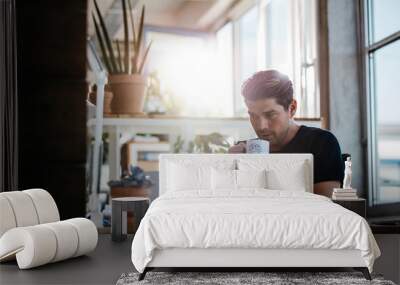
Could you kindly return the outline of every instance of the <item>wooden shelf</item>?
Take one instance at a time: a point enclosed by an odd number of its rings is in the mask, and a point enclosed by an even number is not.
[[[138,160],[137,165],[145,171],[158,171],[159,169],[159,162],[157,161],[150,161]]]

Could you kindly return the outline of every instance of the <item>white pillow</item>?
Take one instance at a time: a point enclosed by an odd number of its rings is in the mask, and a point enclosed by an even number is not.
[[[288,170],[284,171],[279,171],[275,169],[271,169],[266,171],[267,179],[267,188],[273,190],[301,191],[306,192],[306,184],[307,186],[306,178],[304,174],[304,170],[302,166]]]
[[[228,191],[236,190],[236,170],[226,169],[220,169],[212,168],[211,173],[212,188],[214,191],[223,190],[230,190]]]
[[[240,188],[267,188],[267,182],[266,171],[264,170],[259,171],[255,170],[236,170],[237,180],[237,187]]]
[[[266,170],[267,189],[277,190],[306,191],[309,184],[310,170],[306,161],[293,158],[283,159],[276,159],[272,158],[268,159],[258,159],[242,158],[238,160],[238,170]]]
[[[193,158],[189,157],[172,159],[165,164],[166,177],[166,191],[175,191],[196,190],[200,195],[200,192],[205,193],[213,191],[211,185],[211,168],[220,169],[235,169],[235,160],[223,157],[219,158],[213,156],[200,158],[193,154]]]
[[[188,166],[171,162],[168,164],[167,191],[173,191],[198,190],[203,190],[211,189],[211,167],[203,166],[198,166],[192,165]]]
[[[259,171],[255,170],[242,170],[218,169],[212,168],[211,173],[212,189],[219,192],[224,191],[232,191],[237,190],[243,188],[266,188],[267,185],[266,180],[266,171],[264,170]]]

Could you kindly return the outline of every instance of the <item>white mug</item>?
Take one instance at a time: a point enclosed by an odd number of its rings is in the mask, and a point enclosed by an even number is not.
[[[260,139],[251,139],[246,141],[246,153],[266,154],[270,153],[269,152],[269,141],[264,140]]]

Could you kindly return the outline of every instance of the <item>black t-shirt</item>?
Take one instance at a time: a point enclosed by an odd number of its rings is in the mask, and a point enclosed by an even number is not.
[[[341,156],[341,150],[338,142],[335,136],[331,132],[317,128],[301,125],[294,138],[280,150],[272,153],[309,153],[313,154],[314,160],[314,183],[317,183],[325,181],[343,181],[344,175],[344,163]]]
[[[274,153],[311,153],[314,157],[314,183],[326,181],[342,181],[344,177],[344,163],[341,156],[341,150],[338,142],[335,136],[331,132],[317,128],[304,126],[302,125],[299,129],[294,138],[280,150]]]

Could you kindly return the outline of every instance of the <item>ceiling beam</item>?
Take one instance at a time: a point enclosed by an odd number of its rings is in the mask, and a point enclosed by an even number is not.
[[[200,29],[205,30],[209,30],[212,25],[222,17],[235,5],[237,1],[235,0],[217,0],[219,1],[214,1],[211,6],[202,16],[197,19],[196,26]]]

